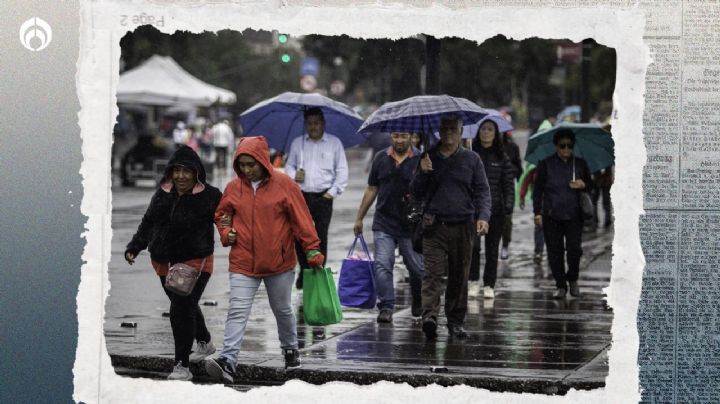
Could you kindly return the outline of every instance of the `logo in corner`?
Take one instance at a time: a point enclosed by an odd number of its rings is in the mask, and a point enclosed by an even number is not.
[[[31,51],[40,51],[46,48],[52,40],[52,30],[49,24],[41,18],[33,17],[23,23],[20,28],[19,35],[21,44],[27,49]]]

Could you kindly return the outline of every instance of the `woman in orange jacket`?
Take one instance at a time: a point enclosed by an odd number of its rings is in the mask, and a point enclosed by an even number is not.
[[[304,248],[310,265],[321,267],[325,259],[319,250],[320,242],[300,189],[294,180],[282,173],[275,171],[270,161],[268,145],[264,137],[243,137],[236,150],[233,167],[238,176],[228,183],[215,214],[215,221],[218,228],[223,246],[231,246],[229,257],[230,285],[230,298],[225,330],[223,350],[218,358],[206,361],[205,366],[209,375],[217,380],[231,383],[241,344],[255,294],[261,282],[265,284],[272,311],[277,320],[279,337],[285,360],[285,368],[291,369],[300,367],[295,316],[291,304],[291,293],[297,260],[293,241],[298,240]]]

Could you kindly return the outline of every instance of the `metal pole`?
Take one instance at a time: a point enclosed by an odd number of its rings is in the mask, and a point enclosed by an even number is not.
[[[440,77],[439,64],[441,45],[440,40],[430,35],[426,35],[425,48],[426,46],[426,78],[425,93],[428,94],[435,95],[440,94]]]
[[[580,91],[581,103],[581,122],[589,122],[591,115],[591,110],[592,106],[591,101],[590,82],[591,53],[593,46],[593,39],[586,39],[582,41],[581,81],[581,87]]]

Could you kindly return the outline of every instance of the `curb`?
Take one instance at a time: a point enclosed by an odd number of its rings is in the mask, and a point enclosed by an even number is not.
[[[391,370],[382,372],[376,371],[327,370],[321,361],[302,364],[304,368],[288,371],[276,366],[238,364],[235,375],[235,384],[227,386],[250,386],[255,387],[281,385],[290,380],[299,380],[316,385],[320,385],[331,382],[347,382],[359,385],[369,385],[383,381],[398,383],[405,383],[413,387],[420,387],[435,384],[446,387],[461,385],[493,391],[555,395],[565,395],[570,389],[587,390],[605,387],[604,381],[574,381],[565,377],[535,378],[523,378],[484,374],[414,374]],[[111,362],[118,374],[164,379],[174,365],[174,360],[170,358],[143,356],[111,355]],[[194,382],[218,384],[210,379],[202,363],[191,363],[190,368],[195,377]],[[278,359],[277,364],[282,364]]]

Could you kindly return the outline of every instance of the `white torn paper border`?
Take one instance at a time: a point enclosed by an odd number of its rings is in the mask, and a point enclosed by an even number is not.
[[[367,3],[357,6],[312,7],[290,6],[285,2],[247,1],[237,4],[156,1],[149,3],[134,2],[86,1],[81,4],[80,54],[76,79],[81,107],[79,118],[82,139],[84,195],[81,210],[88,218],[81,281],[77,298],[79,330],[74,376],[74,400],[86,402],[236,402],[243,399],[252,402],[332,402],[345,401],[374,403],[378,402],[421,403],[486,399],[507,402],[636,402],[640,400],[639,372],[637,364],[639,342],[636,321],[644,263],[639,238],[639,216],[642,212],[642,171],[646,158],[642,129],[646,67],[650,63],[648,50],[643,41],[645,16],[641,10],[604,7],[586,8],[520,8],[514,7],[470,8]],[[109,288],[108,273],[111,238],[111,157],[112,130],[118,111],[115,94],[119,76],[120,38],[137,27],[131,17],[147,15],[163,18],[163,26],[155,26],[164,33],[182,30],[196,32],[235,29],[276,30],[293,35],[311,34],[334,35],[346,34],[358,38],[400,38],[425,33],[439,38],[456,36],[480,42],[499,34],[518,41],[531,37],[566,38],[576,42],[589,37],[617,51],[616,85],[613,100],[617,115],[612,127],[616,146],[616,181],[611,193],[616,217],[611,282],[606,292],[614,314],[612,329],[613,342],[609,354],[609,373],[605,388],[588,391],[571,390],[566,396],[558,397],[530,394],[501,393],[461,386],[452,387],[428,386],[414,389],[408,385],[385,382],[364,386],[336,382],[317,386],[293,380],[280,387],[257,388],[243,394],[221,385],[206,385],[127,378],[116,375],[110,363],[103,335],[104,307]]]

